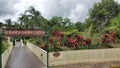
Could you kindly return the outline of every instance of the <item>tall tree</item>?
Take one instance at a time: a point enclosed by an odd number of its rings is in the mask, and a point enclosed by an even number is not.
[[[49,26],[52,27],[55,25],[60,27],[63,21],[62,17],[54,16],[50,19],[49,24]]]
[[[119,14],[114,18],[109,20],[109,22],[106,28],[104,29],[106,30],[110,30],[116,32],[118,38],[120,39],[120,14]]]
[[[2,27],[4,25],[3,22],[0,22],[0,27]]]
[[[7,25],[7,28],[11,28],[12,24],[12,23],[11,19],[6,19],[5,21]]]
[[[78,31],[83,31],[84,29],[84,23],[78,22],[76,22],[75,25],[76,29],[78,29]]]
[[[18,20],[19,22],[20,20],[20,23],[21,27],[26,28],[27,28],[28,24],[29,24],[28,21],[29,20],[28,16],[24,13],[21,13],[23,14],[19,14],[21,15]]]
[[[39,23],[40,25],[40,18],[42,17],[40,12],[33,7],[31,5],[29,9],[25,11],[27,15],[27,13],[30,15],[28,15],[31,20],[33,20],[33,22],[32,22],[34,27],[37,26],[37,28]]]
[[[69,26],[71,25],[70,19],[68,18],[64,18],[64,20],[63,24]]]
[[[118,7],[119,7],[118,3],[117,3],[113,0],[101,0],[101,2],[97,3],[94,4],[93,8],[90,9],[89,14],[89,19],[93,21],[94,22],[90,22],[94,25],[94,28],[100,32],[101,32],[102,29],[105,25],[106,27],[106,23],[107,24],[109,19],[114,18],[119,12],[118,13],[119,9]]]

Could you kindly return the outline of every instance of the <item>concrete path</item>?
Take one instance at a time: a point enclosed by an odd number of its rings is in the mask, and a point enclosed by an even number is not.
[[[40,61],[39,60],[28,48],[24,46],[20,46],[20,44],[19,43],[19,41],[17,45],[19,45],[19,46],[18,46],[13,47],[13,49],[8,61],[5,68],[45,68],[45,65]]]
[[[95,63],[82,63],[74,64],[62,65],[50,67],[51,68],[110,68],[111,65],[112,67],[115,66],[120,66],[120,61],[112,61],[110,62],[101,62],[97,63],[99,62]]]

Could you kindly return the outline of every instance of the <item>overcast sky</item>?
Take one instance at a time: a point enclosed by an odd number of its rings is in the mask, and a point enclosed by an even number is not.
[[[0,0],[0,21],[4,21],[3,20],[8,18],[12,18],[12,20],[16,20],[18,18],[19,14],[23,12],[27,9],[28,9],[29,6],[33,6],[34,7],[41,12],[42,16],[43,16],[48,19],[49,19],[53,16],[62,16],[63,18],[67,17],[71,19],[71,21],[75,22],[78,21],[84,22],[85,18],[87,17],[88,11],[93,6],[95,2],[99,2],[102,0],[6,0],[8,1],[4,0]],[[119,1],[120,3],[120,0]]]

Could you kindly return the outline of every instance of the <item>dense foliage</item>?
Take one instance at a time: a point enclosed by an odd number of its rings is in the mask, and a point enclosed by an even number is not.
[[[5,41],[2,41],[2,53],[7,49],[8,45],[9,44]]]

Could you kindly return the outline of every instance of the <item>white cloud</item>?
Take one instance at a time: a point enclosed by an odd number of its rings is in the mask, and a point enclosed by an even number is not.
[[[23,12],[27,9],[30,7],[28,6],[32,6],[34,7],[41,12],[42,16],[43,16],[48,19],[49,19],[53,16],[62,16],[63,18],[67,17],[71,19],[71,20],[75,22],[78,21],[84,22],[85,19],[87,15],[88,11],[93,5],[95,2],[99,2],[101,0],[21,0],[18,2],[17,1],[19,0],[14,0],[18,3],[13,4],[10,5],[14,7],[11,7],[16,9],[12,11],[15,11],[14,14],[15,15],[11,15],[12,19],[16,20],[18,18],[15,18],[19,16],[17,15]],[[11,17],[7,15],[5,15],[1,18],[0,19],[0,20],[6,18]],[[9,7],[10,9],[10,6],[6,6]],[[12,2],[11,0],[10,4]],[[5,0],[1,0],[3,1]]]

